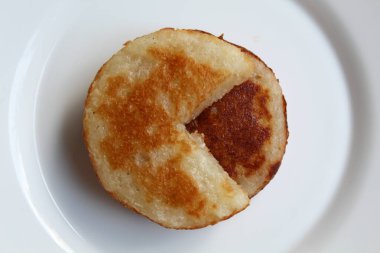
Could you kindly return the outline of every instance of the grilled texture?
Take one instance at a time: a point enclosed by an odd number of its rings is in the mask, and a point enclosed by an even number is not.
[[[84,113],[84,137],[93,166],[103,187],[116,199],[131,209],[168,228],[185,229],[200,228],[228,218],[247,207],[249,203],[248,195],[253,191],[251,185],[257,178],[257,172],[232,175],[208,148],[206,134],[194,128],[191,134],[185,125],[195,121],[205,109],[210,107],[237,85],[250,80],[267,89],[274,89],[274,93],[270,92],[270,100],[277,101],[280,97],[282,102],[282,93],[272,72],[257,58],[242,49],[204,32],[188,30],[163,29],[128,43],[100,69],[90,87],[86,101]],[[276,154],[268,160],[268,164],[282,157],[283,149],[278,149],[279,155],[271,149],[267,152]],[[278,121],[278,128],[284,128],[284,116]],[[276,126],[272,126],[270,134],[276,133]],[[278,120],[274,120],[262,123],[266,126]],[[283,116],[283,106],[271,111],[281,111]],[[270,149],[279,145],[266,145],[265,148]],[[266,143],[274,142],[276,138],[270,138]],[[270,173],[259,173],[267,178]],[[273,108],[279,105],[273,102]],[[258,75],[261,81],[257,82]],[[238,168],[239,162],[234,165]]]
[[[285,149],[287,137],[286,115],[286,111],[277,110],[277,108],[286,108],[286,104],[281,95],[275,94],[275,88],[264,87],[260,82],[252,78],[234,88],[222,98],[206,109],[195,119],[185,126],[191,132],[198,132],[203,134],[205,143],[212,154],[218,161],[225,170],[248,194],[251,197],[261,190],[272,178],[279,168]]]

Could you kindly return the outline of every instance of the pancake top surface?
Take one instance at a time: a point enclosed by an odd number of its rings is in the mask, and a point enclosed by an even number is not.
[[[206,226],[227,218],[244,209],[248,204],[247,195],[252,196],[266,181],[274,163],[282,158],[286,142],[284,127],[286,123],[281,92],[273,72],[253,54],[209,34],[192,30],[164,29],[129,42],[99,70],[89,90],[84,113],[84,136],[93,166],[104,188],[122,203],[162,225],[173,228],[194,228]],[[275,152],[267,153],[273,147],[277,148]],[[204,138],[197,133],[204,133]],[[241,184],[242,188],[234,182]]]

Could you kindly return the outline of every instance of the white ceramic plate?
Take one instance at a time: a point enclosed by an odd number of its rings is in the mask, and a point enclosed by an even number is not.
[[[379,187],[367,189],[378,162],[375,157],[377,135],[374,130],[378,120],[375,115],[373,98],[376,87],[371,84],[370,74],[362,63],[361,51],[334,11],[340,6],[300,1],[244,1],[192,2],[166,1],[157,3],[114,1],[65,1],[42,1],[31,4],[25,1],[8,4],[4,16],[13,18],[13,24],[1,19],[10,50],[4,50],[2,65],[7,72],[3,79],[1,112],[6,124],[1,126],[1,133],[5,141],[1,145],[6,173],[1,179],[1,202],[8,206],[1,211],[3,223],[0,249],[7,251],[32,251],[117,252],[266,252],[352,250],[365,241],[369,252],[380,250],[380,244],[372,238],[380,229],[365,227],[367,239],[350,240],[356,227],[343,227],[366,213],[355,211],[364,192],[374,197]],[[274,71],[279,79],[288,103],[289,142],[282,166],[273,180],[252,202],[247,210],[220,224],[195,231],[178,231],[165,229],[127,210],[110,198],[100,187],[90,166],[81,136],[81,120],[83,104],[88,87],[100,66],[128,40],[154,31],[163,27],[191,28],[208,31],[217,35],[224,33],[224,38],[249,49],[261,57]],[[345,228],[349,236],[347,244],[340,243],[340,236],[344,236]],[[330,242],[326,235],[337,236]],[[374,209],[380,210],[378,203],[372,204]]]

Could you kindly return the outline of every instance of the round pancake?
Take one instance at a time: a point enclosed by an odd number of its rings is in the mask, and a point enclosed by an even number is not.
[[[203,227],[228,218],[247,207],[253,187],[263,187],[263,177],[267,180],[273,175],[273,161],[280,161],[284,152],[287,137],[285,108],[280,87],[272,71],[255,56],[243,49],[207,33],[191,30],[163,29],[129,42],[100,69],[90,87],[86,101],[84,113],[84,137],[93,166],[103,187],[118,201],[155,222],[169,228],[188,229]],[[233,159],[234,165],[224,162],[223,148],[218,153],[207,140],[211,135],[206,132],[202,135],[202,129],[194,129],[192,134],[184,126],[196,118],[200,126],[208,121],[207,116],[204,121],[199,120],[204,110],[212,105],[229,97],[229,91],[240,83],[254,83],[254,90],[260,89],[267,92],[268,100],[263,107],[267,109],[272,119],[256,119],[258,126],[270,129],[262,136],[268,136],[260,147],[250,151],[251,145],[243,152],[265,154],[264,161],[260,168],[245,170],[243,166],[249,167],[245,160]],[[257,93],[247,92],[249,98],[243,104],[249,103],[253,111],[258,110],[255,105],[260,99],[255,98]],[[233,124],[244,125],[245,118],[233,120]]]

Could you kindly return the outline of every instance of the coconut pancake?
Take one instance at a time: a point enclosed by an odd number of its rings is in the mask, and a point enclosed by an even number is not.
[[[205,32],[190,30],[163,29],[126,43],[124,47],[101,67],[89,89],[84,110],[84,137],[95,172],[106,191],[123,204],[157,223],[169,228],[188,229],[203,227],[228,218],[247,207],[249,203],[249,198],[264,186],[276,172],[285,150],[287,135],[285,105],[280,87],[272,71],[256,56],[244,49]],[[247,130],[247,135],[235,135],[243,129]],[[214,131],[210,124],[218,127],[219,132]],[[236,149],[232,154],[229,149]],[[224,142],[221,134],[226,137]]]

